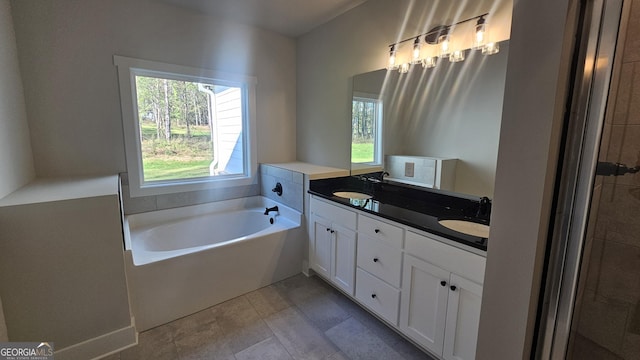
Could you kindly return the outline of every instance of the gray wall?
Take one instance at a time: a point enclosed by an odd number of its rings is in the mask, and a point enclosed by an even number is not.
[[[8,0],[0,0],[0,107],[0,198],[14,191],[29,182],[34,176],[34,171],[25,106],[24,102],[22,81],[20,75],[14,30],[10,4]]]
[[[114,54],[168,63],[249,75],[257,77],[258,162],[279,162],[295,160],[295,84],[295,42],[291,39],[271,32],[229,22],[150,0],[109,0],[66,1],[40,0],[36,1],[12,1],[14,22],[37,176],[114,174],[126,171],[116,69],[112,59]]]
[[[1,46],[0,57],[0,198],[14,191],[27,183],[35,176],[29,136],[29,130],[27,122],[23,93],[22,82],[20,76],[13,22],[9,0],[0,0],[0,42]],[[8,337],[0,298],[0,341],[7,341]]]

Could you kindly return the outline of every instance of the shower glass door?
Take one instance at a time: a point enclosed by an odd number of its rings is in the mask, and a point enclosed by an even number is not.
[[[640,0],[584,1],[583,28],[577,63],[577,73],[565,146],[565,155],[560,171],[558,203],[552,238],[549,247],[548,268],[539,324],[538,343],[535,359],[640,359]]]
[[[633,0],[624,5],[630,7],[621,20],[630,22],[621,28],[623,32],[618,43],[623,49],[617,53],[614,81],[607,104],[608,109],[603,129],[588,226],[578,283],[578,289],[567,353],[567,359],[640,359],[640,104],[640,0]]]

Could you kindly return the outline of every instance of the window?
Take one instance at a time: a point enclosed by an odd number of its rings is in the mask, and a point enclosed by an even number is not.
[[[247,185],[256,182],[255,130],[255,97],[254,78],[129,58],[114,56],[114,62],[118,68],[127,164],[131,197],[197,190],[217,187]]]
[[[351,162],[354,163],[376,165],[382,165],[382,138],[381,134],[382,124],[382,101],[378,99],[377,95],[361,93],[354,93],[352,104],[352,129]]]

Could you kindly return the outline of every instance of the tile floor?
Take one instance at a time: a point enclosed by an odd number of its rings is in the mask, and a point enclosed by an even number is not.
[[[330,360],[353,359],[432,359],[329,285],[317,277],[307,277],[301,274],[241,296],[162,326],[144,332],[139,335],[139,345],[103,359],[110,360],[152,359],[156,360],[219,359],[239,360],[260,359],[325,359]]]

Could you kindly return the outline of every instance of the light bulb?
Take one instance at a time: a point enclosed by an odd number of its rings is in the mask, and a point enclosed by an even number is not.
[[[436,66],[436,57],[428,57],[422,60],[422,66],[425,68],[432,68]]]
[[[438,43],[440,46],[440,52],[439,56],[442,58],[448,57],[450,52],[449,45],[449,36],[447,35],[443,35],[439,37]]]
[[[398,67],[396,64],[396,54],[395,45],[393,45],[390,47],[388,64],[387,70],[394,70],[398,68]]]
[[[408,73],[410,65],[409,63],[402,63],[399,68],[399,72],[402,74]]]
[[[482,54],[487,55],[491,55],[495,54],[499,52],[499,44],[496,42],[492,42],[488,43],[482,47]]]
[[[415,64],[420,62],[420,49],[421,45],[420,44],[420,40],[417,36],[414,42],[412,56],[412,63]]]
[[[465,58],[464,50],[458,50],[451,52],[451,53],[449,57],[449,61],[453,63],[463,61]]]
[[[480,17],[477,22],[475,29],[474,36],[473,49],[477,50],[481,50],[483,48],[485,40],[486,34],[486,22],[484,18],[485,17]]]

